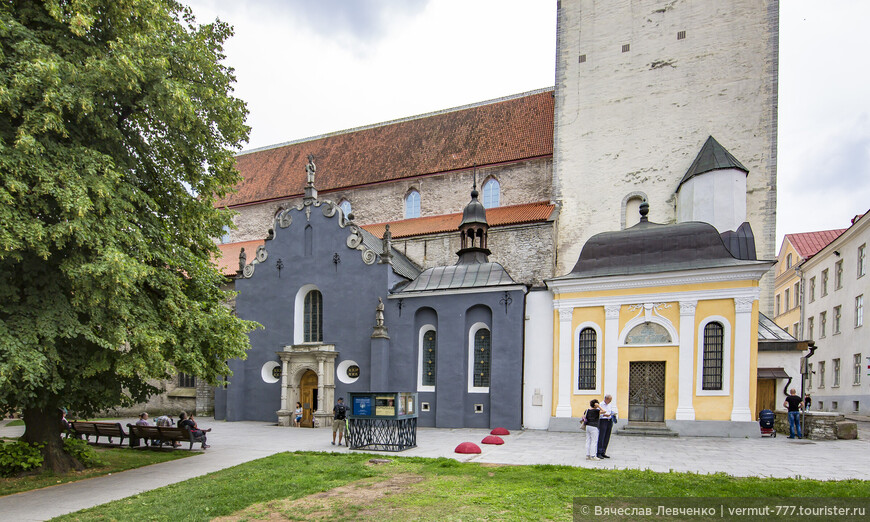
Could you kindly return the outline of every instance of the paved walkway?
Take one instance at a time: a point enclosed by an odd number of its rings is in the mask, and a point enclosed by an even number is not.
[[[447,457],[464,461],[511,464],[553,464],[612,469],[648,469],[664,472],[725,473],[736,476],[798,477],[825,480],[859,479],[870,480],[870,423],[859,422],[859,440],[818,441],[789,440],[785,437],[753,439],[612,437],[609,453],[613,458],[599,462],[584,460],[582,434],[519,431],[505,437],[504,446],[490,446],[479,443],[489,431],[477,429],[442,429],[420,428],[418,432],[418,447],[398,454],[402,456]],[[115,474],[18,494],[0,497],[0,510],[3,520],[18,521],[43,520],[122,498],[280,452],[302,450],[347,452],[348,448],[330,445],[331,429],[284,428],[260,422],[215,422],[200,417],[199,424],[215,428],[209,435],[211,448],[192,458],[163,463]],[[477,455],[459,455],[452,452],[464,440],[480,444],[483,453]],[[23,434],[23,427],[6,427],[4,421],[0,426],[0,437],[15,437]]]

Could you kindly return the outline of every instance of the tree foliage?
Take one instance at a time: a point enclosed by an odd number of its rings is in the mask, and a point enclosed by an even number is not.
[[[156,391],[147,381],[170,377],[178,371],[197,375],[213,384],[228,371],[226,360],[244,356],[252,324],[235,318],[225,306],[221,275],[210,259],[217,252],[214,240],[231,221],[230,213],[213,206],[239,180],[232,154],[247,137],[245,102],[232,96],[233,71],[222,64],[224,43],[232,29],[220,21],[199,26],[188,9],[170,0],[0,0],[0,413],[15,408],[49,414],[61,406],[86,414],[115,405],[141,401]]]

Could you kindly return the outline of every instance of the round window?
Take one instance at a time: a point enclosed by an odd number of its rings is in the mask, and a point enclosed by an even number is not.
[[[268,361],[262,366],[261,371],[261,377],[265,383],[276,383],[280,380],[281,376],[282,369],[280,363],[275,361]]]
[[[351,360],[345,360],[338,364],[336,368],[336,375],[339,380],[340,381],[345,384],[350,384],[356,382],[359,378],[361,374],[361,370],[357,363]]]

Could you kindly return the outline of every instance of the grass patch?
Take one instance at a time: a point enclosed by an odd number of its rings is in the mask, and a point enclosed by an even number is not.
[[[127,448],[94,448],[99,456],[107,465],[102,467],[88,468],[83,471],[59,475],[49,472],[20,477],[6,478],[0,478],[0,496],[21,492],[113,473],[200,454],[199,452],[138,450]]]
[[[568,520],[572,519],[572,501],[575,496],[724,497],[865,497],[870,496],[870,481],[855,480],[834,482],[794,479],[739,478],[721,474],[705,475],[628,470],[602,470],[560,466],[498,466],[441,459],[391,457],[389,464],[373,465],[367,462],[373,455],[298,452],[279,454],[62,517],[57,520],[129,520],[146,513],[153,520],[177,521],[179,506],[184,506],[184,520],[209,520],[224,516],[231,520],[286,518],[297,520],[314,518],[360,520],[477,520],[481,519]]]

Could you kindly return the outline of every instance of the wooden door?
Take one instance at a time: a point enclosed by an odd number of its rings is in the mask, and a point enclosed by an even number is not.
[[[776,379],[758,379],[757,384],[756,415],[757,417],[761,410],[768,409],[774,411],[776,406],[775,402],[776,394]]]
[[[665,374],[665,361],[640,361],[638,362],[630,362],[629,375],[629,421],[650,422],[664,422]]]
[[[317,403],[318,381],[317,374],[311,370],[307,370],[300,379],[301,399],[303,407],[303,417],[301,425],[308,427],[313,427],[313,415],[317,408]]]

